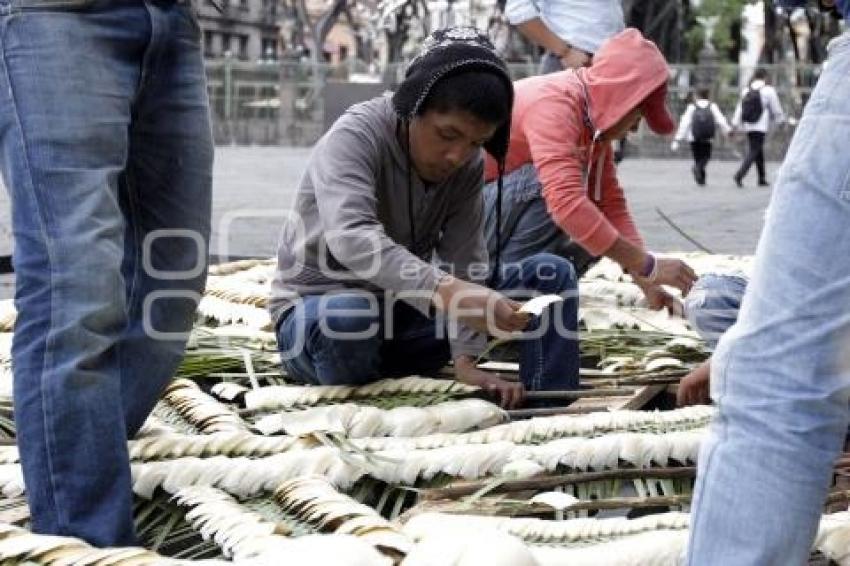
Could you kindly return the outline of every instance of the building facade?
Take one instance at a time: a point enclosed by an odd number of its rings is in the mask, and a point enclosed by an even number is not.
[[[204,56],[210,61],[228,56],[233,59],[248,62],[275,62],[281,53],[278,0],[198,0],[198,19],[203,35]]]

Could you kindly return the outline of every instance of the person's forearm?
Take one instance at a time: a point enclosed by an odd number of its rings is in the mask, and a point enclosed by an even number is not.
[[[647,252],[636,246],[620,236],[611,247],[603,254],[619,264],[626,271],[631,274],[641,274],[644,270],[647,259]]]
[[[517,25],[522,35],[537,45],[542,47],[548,51],[553,53],[560,57],[571,47],[551,31],[539,17]]]

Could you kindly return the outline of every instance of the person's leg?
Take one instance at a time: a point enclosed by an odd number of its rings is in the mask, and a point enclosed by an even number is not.
[[[381,374],[381,349],[383,342],[383,304],[373,293],[350,292],[302,297],[291,310],[284,315],[278,324],[277,337],[283,365],[288,374],[301,382],[325,385],[361,385],[378,379]]]
[[[485,237],[490,257],[494,257],[496,253],[496,239],[498,234],[502,241],[500,263],[503,268],[512,264],[518,264],[528,257],[538,253],[552,253],[570,260],[581,275],[598,260],[573,241],[555,224],[548,212],[541,192],[541,188],[534,165],[527,165],[512,172],[505,177],[503,184],[501,230],[497,232],[496,225],[497,182],[490,182],[484,188],[485,224]]]
[[[131,489],[117,343],[127,322],[124,283],[121,272],[125,224],[118,201],[118,179],[126,165],[132,102],[140,79],[141,63],[150,38],[150,19],[143,3],[94,3],[70,0],[49,8],[43,1],[20,11],[28,1],[0,2],[0,146],[5,184],[11,196],[15,253],[17,321],[13,346],[15,413],[18,442],[34,532],[76,536],[96,545],[123,545],[137,542],[133,531]]]
[[[566,260],[552,254],[537,254],[511,267],[496,285],[496,289],[517,300],[522,300],[543,294],[558,294],[565,300],[549,306],[540,317],[535,317],[527,330],[531,335],[523,339],[520,363],[520,378],[528,390],[548,390],[577,389],[579,384],[578,309],[577,277],[573,266]]]
[[[759,132],[754,132],[753,136],[755,148],[755,163],[758,176],[758,184],[761,186],[766,186],[767,184],[764,154],[765,133]]]
[[[720,338],[737,320],[742,298],[746,290],[747,282],[745,277],[737,275],[706,274],[699,279],[689,293],[683,300],[684,309],[687,318],[692,327],[705,341],[708,347],[713,350],[716,346]]]
[[[387,320],[384,327],[384,341],[381,352],[381,375],[387,377],[398,377],[410,375],[433,375],[446,365],[452,355],[450,349],[446,328],[436,326],[440,324],[437,320],[427,318],[414,308],[403,302],[396,302],[393,306],[386,305],[387,310],[391,308],[391,321]]]
[[[758,153],[757,136],[758,132],[747,132],[747,152],[738,170],[734,176],[736,183],[740,186],[743,179],[747,174],[750,168],[755,161]]]
[[[701,450],[691,526],[689,563],[695,566],[805,564],[821,513],[834,462],[846,433],[850,378],[846,341],[850,331],[850,218],[850,164],[845,157],[850,138],[850,33],[833,42],[828,63],[807,105],[777,179],[764,230],[757,249],[755,269],[744,298],[738,321],[721,340],[713,361],[711,391],[719,411]]]
[[[711,148],[712,144],[709,140],[705,142],[701,142],[702,147],[700,153],[700,177],[702,180],[702,184],[705,185],[708,181],[708,162],[711,161]]]
[[[690,146],[692,155],[693,163],[691,167],[691,171],[695,182],[700,186],[702,184],[700,174],[699,164],[700,162],[700,150],[698,142],[690,142]]]
[[[206,277],[207,252],[210,228],[213,147],[199,29],[188,5],[167,4],[147,4],[153,20],[153,39],[146,55],[147,61],[140,90],[133,108],[135,118],[130,129],[129,161],[121,193],[121,204],[128,221],[125,237],[124,275],[127,285],[129,323],[118,346],[122,393],[128,435],[132,437],[142,425],[183,356],[186,335],[190,330]]]

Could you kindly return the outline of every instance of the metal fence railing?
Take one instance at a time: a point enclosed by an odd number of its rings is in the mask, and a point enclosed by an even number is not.
[[[327,104],[328,85],[371,82],[376,83],[376,89],[393,89],[403,77],[403,65],[391,65],[377,73],[369,74],[364,64],[313,65],[309,62],[292,62],[280,64],[251,64],[235,61],[219,60],[207,64],[208,85],[216,141],[220,144],[277,144],[302,146],[314,144],[322,134],[326,123],[325,108],[335,108],[333,104]],[[715,101],[730,119],[739,95],[752,70],[729,64],[721,64],[708,69],[692,65],[671,65],[668,102],[671,109],[677,116],[684,110],[689,94],[700,76],[711,75]],[[820,72],[820,66],[784,64],[766,67],[788,116],[799,116]],[[668,144],[661,139],[640,131],[634,138],[632,146],[645,155],[655,154]],[[767,150],[775,157],[782,155],[791,130],[771,137]],[[536,64],[509,64],[510,73],[515,80],[536,74]],[[721,155],[725,150],[725,143],[721,141],[717,149]]]

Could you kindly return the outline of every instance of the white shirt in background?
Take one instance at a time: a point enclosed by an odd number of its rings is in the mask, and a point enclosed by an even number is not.
[[[676,142],[681,141],[694,142],[691,126],[693,115],[697,107],[704,109],[710,107],[715,122],[716,128],[722,131],[725,136],[732,130],[726,118],[716,104],[706,99],[698,99],[693,103],[689,103],[680,119],[679,126],[674,138]]]
[[[735,111],[732,121],[733,126],[737,129],[741,129],[746,132],[758,132],[767,133],[773,124],[780,124],[787,120],[780,103],[776,90],[771,85],[767,84],[762,80],[756,80],[751,83],[749,88],[743,90]],[[748,89],[752,88],[759,90],[761,97],[763,111],[758,121],[754,123],[743,122],[741,118],[742,108],[742,101]]]

